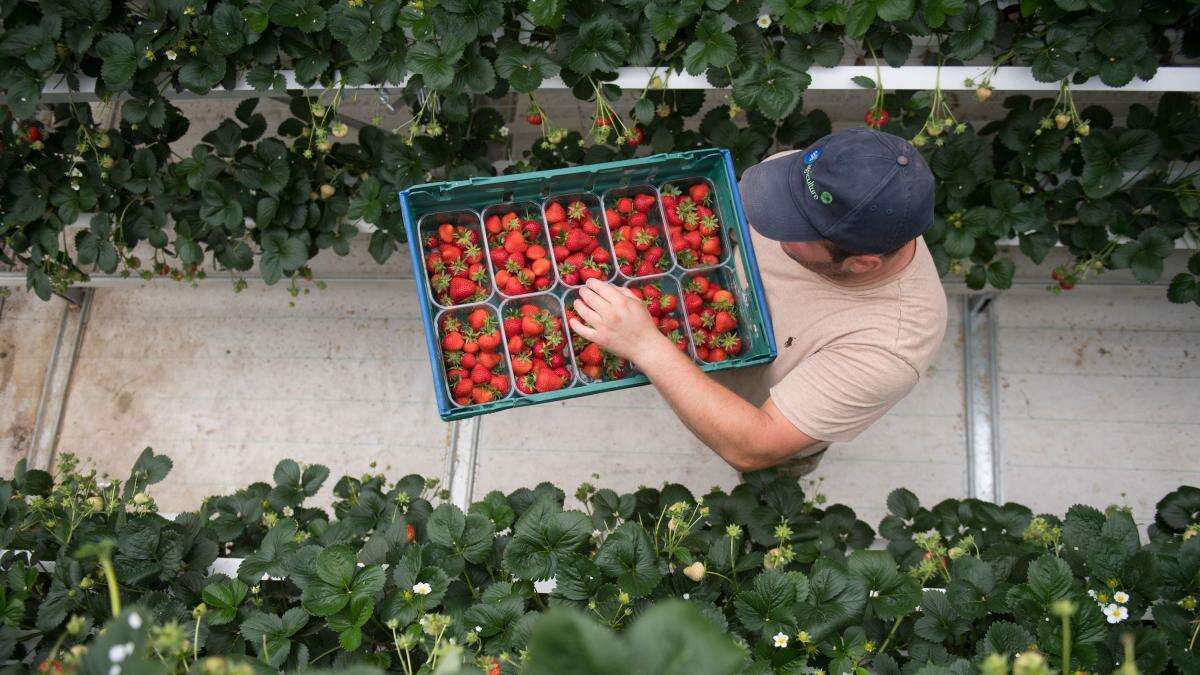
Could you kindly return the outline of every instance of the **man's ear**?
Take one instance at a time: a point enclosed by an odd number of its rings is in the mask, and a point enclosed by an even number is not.
[[[843,268],[849,272],[859,275],[873,272],[881,268],[883,261],[882,256],[870,254],[872,255],[860,255],[848,257],[843,263]]]

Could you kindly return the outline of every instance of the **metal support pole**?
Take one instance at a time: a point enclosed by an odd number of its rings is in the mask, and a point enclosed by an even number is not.
[[[996,296],[989,294],[964,296],[959,300],[962,322],[963,374],[967,463],[967,479],[968,497],[1000,503],[1002,498],[1000,475],[999,402],[995,304]]]
[[[94,289],[74,289],[78,304],[71,303],[69,298],[65,306],[55,344],[47,368],[39,401],[30,445],[26,455],[29,468],[48,470],[52,466],[64,415],[74,368],[90,314]]]
[[[452,424],[448,478],[452,503],[465,511],[470,504],[473,493],[481,423],[479,416],[457,421]]]

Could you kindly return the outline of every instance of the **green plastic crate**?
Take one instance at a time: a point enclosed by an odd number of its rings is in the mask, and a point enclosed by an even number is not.
[[[577,397],[647,384],[649,379],[638,373],[617,380],[587,382],[574,363],[569,364],[576,376],[571,385],[554,392],[524,395],[511,386],[508,397],[484,404],[460,406],[451,398],[444,370],[436,319],[440,312],[485,305],[497,312],[506,298],[494,290],[483,302],[446,309],[435,303],[429,291],[421,243],[423,228],[433,220],[441,222],[450,214],[461,223],[477,222],[482,231],[482,211],[501,203],[524,202],[543,204],[547,199],[569,194],[591,193],[601,200],[608,191],[637,186],[652,186],[656,190],[669,182],[691,178],[706,178],[712,186],[714,209],[720,220],[725,247],[724,259],[716,266],[687,271],[675,263],[674,251],[669,248],[673,266],[664,273],[679,284],[694,273],[718,274],[725,278],[738,306],[739,333],[744,345],[739,356],[717,363],[696,362],[704,372],[769,363],[777,356],[777,348],[729,152],[719,148],[656,155],[642,158],[531,173],[416,185],[401,192],[399,198],[413,263],[440,416],[445,420],[456,420],[512,408]],[[541,302],[562,306],[563,298],[573,288],[558,282],[544,292],[522,298],[546,297]],[[625,284],[630,280],[617,272],[613,283]]]

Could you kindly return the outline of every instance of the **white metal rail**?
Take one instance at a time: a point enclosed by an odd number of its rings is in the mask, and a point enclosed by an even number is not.
[[[944,90],[969,90],[975,88],[966,84],[968,79],[977,81],[989,70],[984,66],[905,66],[899,67],[881,66],[879,76],[885,88],[891,90],[914,90],[931,89],[938,85]],[[1075,91],[1143,92],[1200,91],[1200,66],[1161,66],[1150,80],[1135,79],[1123,87],[1112,87],[1095,78],[1070,87]],[[619,69],[614,84],[628,90],[647,88],[654,77],[659,77],[662,87],[670,89],[724,89],[711,85],[704,75],[693,75],[648,67],[625,67]],[[812,80],[807,90],[832,91],[862,89],[853,79],[860,76],[876,79],[875,66],[814,67],[807,71]],[[1057,82],[1042,82],[1033,78],[1029,68],[1017,66],[997,67],[988,84],[995,91],[1055,91],[1061,85]],[[84,101],[96,100],[96,78],[80,77],[78,90],[72,90],[61,76],[43,89],[43,100],[47,102]],[[232,89],[215,89],[201,96],[205,98],[223,97],[240,98],[269,95],[250,86],[243,75]],[[287,90],[322,92],[325,87],[299,83],[293,70],[280,70]],[[403,86],[406,81],[382,85],[354,85],[346,88],[362,90],[388,89]],[[555,77],[544,81],[539,89],[553,90],[568,88],[561,78]],[[185,91],[167,93],[172,98],[201,98],[196,94]]]

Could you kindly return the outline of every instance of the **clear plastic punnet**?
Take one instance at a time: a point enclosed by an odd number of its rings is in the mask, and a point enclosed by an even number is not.
[[[686,272],[679,280],[683,293],[682,302],[691,334],[694,358],[700,363],[719,363],[737,357],[745,350],[749,331],[741,308],[747,306],[738,301],[737,288],[733,281],[735,277],[727,266]]]
[[[695,352],[691,337],[691,332],[683,305],[683,296],[679,281],[671,275],[664,274],[656,276],[629,280],[623,285],[643,296],[643,301],[660,331],[685,353],[695,359]],[[673,298],[669,309],[663,299],[668,297]],[[652,292],[650,288],[657,289],[657,296]]]
[[[552,247],[540,203],[532,201],[498,203],[482,210],[481,216],[484,226],[487,257],[496,290],[502,298],[524,297],[553,289],[558,284],[558,276],[551,252]],[[505,239],[511,231],[507,226],[508,214],[514,214],[522,224],[519,228],[526,247],[520,251],[509,251],[505,244]],[[506,275],[516,276],[523,273],[534,275],[527,290],[513,289],[519,291],[510,293],[504,280]],[[547,268],[545,285],[540,287],[536,284],[538,259],[544,259]],[[523,223],[537,223],[536,232],[527,231]],[[523,265],[513,258],[513,253],[520,253]],[[540,255],[533,257],[529,252],[537,249]],[[492,232],[498,222],[500,230]]]
[[[437,348],[446,390],[449,395],[451,404],[458,408],[505,400],[512,396],[514,386],[497,309],[485,303],[478,303],[441,310],[434,319],[438,337]],[[501,377],[504,382],[501,389],[495,381],[475,383],[467,390],[456,392],[456,387],[464,378],[469,380],[476,363],[488,367],[485,354],[494,354],[497,362],[488,369],[494,377]],[[495,395],[487,400],[476,400],[475,388],[495,390]],[[460,337],[451,339],[463,341],[460,349],[447,349],[447,336],[455,332]],[[472,323],[479,324],[477,317],[480,310],[487,314],[479,328],[475,328]],[[483,341],[489,339],[494,335],[496,341],[494,348],[485,350],[487,343]],[[468,346],[473,341],[476,346],[473,350]]]
[[[593,276],[609,282],[615,278],[616,268],[609,235],[600,198],[594,192],[575,192],[548,197],[542,204],[543,214],[553,246],[552,250],[554,265],[564,286],[582,286],[591,274],[584,269],[599,269]],[[570,230],[585,230],[584,235],[573,235]],[[588,222],[595,226],[595,233],[588,232]],[[596,243],[595,247],[590,246],[593,237]]]
[[[418,241],[421,248],[421,264],[428,296],[433,304],[440,309],[486,301],[496,292],[488,262],[482,225],[479,214],[473,210],[459,210],[425,214],[418,223]],[[455,233],[449,242],[445,240],[443,228],[446,224],[455,229],[462,227],[474,233],[474,242],[469,245],[478,248],[479,260],[475,263],[469,262],[464,255],[461,261],[442,260],[442,244],[449,244],[459,248],[465,245]],[[460,263],[465,265],[468,272],[473,265],[478,264],[479,279],[472,280],[479,288],[479,293],[456,302],[450,295],[456,268]],[[442,270],[431,269],[431,260],[436,253],[436,262],[442,265]],[[429,247],[432,240],[437,249]]]
[[[568,323],[567,328],[578,369],[579,382],[586,384],[618,380],[633,375],[635,370],[632,364],[600,348],[574,332]],[[574,305],[579,297],[580,289],[570,288],[565,291],[562,297],[565,314],[568,320],[575,314]]]
[[[604,213],[620,279],[647,277],[670,272],[675,265],[675,258],[671,252],[667,238],[664,214],[658,189],[651,185],[635,185],[610,189],[603,195]]]
[[[710,269],[727,264],[731,255],[727,230],[728,224],[737,222],[734,216],[734,206],[721,201],[729,199],[717,191],[713,182],[702,176],[691,176],[668,181],[660,186],[660,196],[666,198],[661,202],[664,216],[668,227],[668,241],[674,261],[682,270]],[[682,231],[681,238],[685,240],[691,237],[698,238],[701,251],[697,253],[692,247],[679,245],[679,240],[671,236],[671,227],[679,226]],[[670,212],[670,203],[672,196],[681,200],[686,198],[691,206],[681,207],[685,212],[681,218],[677,208],[674,220]],[[707,192],[707,203],[691,201],[690,193],[693,186],[703,186]],[[719,243],[720,251],[714,254],[705,252],[704,240],[711,237]],[[716,224],[716,231],[706,235],[705,230],[709,216],[704,213],[703,208],[712,211],[711,217]],[[704,256],[712,256],[716,259],[704,263]]]
[[[577,369],[571,345],[561,298],[549,292],[530,296],[505,300],[499,305],[505,350],[513,377],[515,393],[518,398],[552,394],[578,384]],[[539,360],[551,369],[563,368],[566,374],[553,389],[539,385]],[[524,330],[527,314],[537,326],[538,333]],[[527,358],[530,364],[527,370],[523,364]],[[557,318],[557,329],[552,320]],[[530,306],[537,311],[527,310]],[[560,355],[561,363],[557,362]]]

